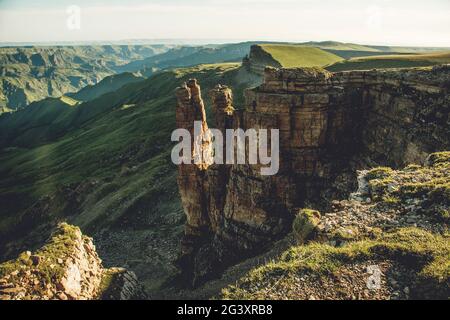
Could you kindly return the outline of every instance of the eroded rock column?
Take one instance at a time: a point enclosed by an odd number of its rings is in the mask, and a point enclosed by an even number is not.
[[[180,87],[176,89],[177,104],[176,113],[176,123],[178,128],[188,130],[191,138],[191,148],[189,156],[191,163],[184,163],[178,166],[178,176],[177,180],[182,203],[187,219],[185,227],[185,234],[182,244],[182,250],[181,257],[179,262],[183,271],[189,275],[194,262],[192,261],[199,246],[199,242],[205,241],[209,238],[210,230],[210,222],[208,214],[208,193],[206,179],[206,170],[209,165],[203,162],[194,163],[194,160],[204,148],[210,147],[210,142],[205,135],[208,130],[204,104],[201,95],[201,90],[196,80],[192,79]],[[200,131],[195,133],[195,122],[200,123]]]

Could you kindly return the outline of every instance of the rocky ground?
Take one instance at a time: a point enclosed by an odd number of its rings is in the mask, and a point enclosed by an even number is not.
[[[415,165],[411,165],[402,170],[395,171],[388,168],[377,168],[360,172],[358,177],[359,185],[358,191],[350,196],[350,200],[332,201],[333,212],[323,214],[317,227],[318,237],[328,239],[334,243],[347,240],[362,239],[393,228],[410,227],[417,227],[433,233],[443,234],[448,231],[448,224],[450,220],[449,209],[449,186],[450,182],[448,153],[438,153],[431,156],[424,167]]]
[[[347,265],[339,269],[333,276],[327,277],[323,277],[313,272],[307,271],[275,279],[266,286],[260,290],[261,298],[274,300],[285,299],[314,300],[369,300],[404,299],[409,299],[409,289],[408,285],[415,275],[400,265],[391,261],[366,261]],[[380,272],[379,287],[376,291],[368,288],[370,273],[373,268],[377,268]],[[373,286],[378,285],[375,282]]]
[[[333,201],[333,210],[324,214],[308,209],[300,210],[295,221],[292,234],[300,245],[295,245],[276,258],[251,270],[235,284],[222,290],[221,298],[230,299],[394,299],[450,299],[450,236],[449,232],[450,182],[450,151],[430,155],[424,166],[411,165],[402,170],[392,170],[388,168],[377,168],[359,173],[359,189],[346,201]]]
[[[79,300],[102,299],[135,299],[146,298],[134,273],[120,268],[104,269],[91,238],[82,235],[79,228],[64,223],[59,225],[45,246],[33,253],[29,251],[23,252],[17,259],[6,262],[0,265],[0,300]]]

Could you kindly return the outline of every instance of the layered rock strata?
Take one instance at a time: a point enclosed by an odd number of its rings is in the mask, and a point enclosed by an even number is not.
[[[233,107],[231,88],[219,85],[211,93],[216,128],[224,132],[226,128],[257,129],[280,129],[280,169],[276,175],[263,177],[260,173],[261,165],[182,164],[179,168],[178,184],[187,220],[181,263],[186,276],[194,285],[233,261],[255,253],[289,230],[296,210],[307,205],[315,207],[327,206],[333,199],[343,199],[356,185],[355,170],[377,164],[396,166],[423,161],[428,153],[449,148],[449,108],[450,66],[442,66],[431,69],[386,71],[358,71],[333,74],[317,68],[287,69],[266,68],[263,85],[245,92],[245,105],[241,108]],[[177,125],[192,132],[193,120],[202,121],[202,132],[207,132],[206,117],[199,87],[194,79],[178,90]],[[209,149],[211,140],[206,139],[203,146]]]

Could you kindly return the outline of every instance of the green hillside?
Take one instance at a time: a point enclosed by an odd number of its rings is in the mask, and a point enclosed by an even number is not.
[[[75,93],[69,94],[72,98],[82,101],[87,101],[92,100],[104,94],[117,90],[127,84],[138,82],[143,80],[144,78],[138,75],[131,73],[120,73],[120,74],[109,76],[105,78],[95,85],[89,85],[85,87],[79,91]]]
[[[441,64],[450,63],[450,51],[440,52],[433,52],[436,48],[379,47],[375,46],[368,46],[328,41],[330,42],[311,42],[297,45],[285,44],[260,44],[259,47],[278,63],[284,67],[296,67],[319,66],[324,67],[330,71],[365,70],[377,68],[395,68],[426,67]],[[399,50],[393,55],[394,50]]]
[[[368,70],[378,68],[399,68],[422,67],[432,66],[434,65],[450,63],[450,52],[444,52],[442,53],[412,54],[406,55],[390,55],[366,57],[354,58],[347,60],[338,62],[330,66],[326,67],[327,70],[335,72],[353,70]]]
[[[342,60],[342,58],[334,54],[325,51],[318,48],[295,45],[264,44],[263,45],[259,45],[284,67],[290,68],[295,67],[303,67],[324,66],[335,63]]]
[[[285,67],[312,66],[325,66],[329,64],[334,64],[346,59],[370,57],[380,58],[383,56],[393,56],[406,57],[413,54],[433,54],[442,52],[446,50],[445,48],[422,47],[375,46],[350,43],[345,43],[333,41],[323,41],[321,42],[308,42],[296,44],[292,43],[261,43],[258,45],[271,55],[278,62]]]
[[[219,83],[232,85],[238,105],[244,89],[255,84],[250,76],[246,82],[238,63],[200,66],[159,73],[149,79],[128,85],[91,101],[72,107],[65,104],[59,99],[48,99],[37,103],[15,113],[0,117],[0,136],[4,137],[7,131],[9,139],[4,139],[0,157],[0,203],[0,243],[1,261],[25,248],[32,249],[44,241],[50,229],[57,221],[66,220],[81,227],[84,232],[94,236],[102,258],[107,265],[129,265],[143,280],[151,293],[174,271],[171,263],[176,258],[178,245],[183,228],[184,216],[177,196],[176,167],[170,161],[171,140],[170,135],[175,126],[175,88],[190,78],[197,78],[205,93]],[[206,101],[209,105],[208,95],[204,94]]]
[[[346,43],[334,41],[309,41],[311,42],[300,43],[303,45],[311,46],[320,48],[326,50],[333,50],[350,51],[388,53],[392,54],[395,53],[429,53],[434,52],[445,51],[450,48],[434,47],[415,47],[393,46],[388,46],[366,45],[351,43]]]

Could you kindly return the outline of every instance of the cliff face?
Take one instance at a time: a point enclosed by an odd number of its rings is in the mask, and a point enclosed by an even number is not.
[[[267,65],[268,66],[277,68],[281,68],[283,66],[279,62],[274,59],[271,54],[262,49],[260,45],[251,45],[249,56],[244,59],[243,64],[246,69],[251,72],[262,76]]]
[[[231,88],[219,86],[211,92],[216,125],[222,132],[227,128],[280,129],[280,170],[275,176],[261,176],[260,165],[236,165],[184,164],[179,167],[178,183],[183,204],[187,216],[186,233],[180,262],[185,275],[194,285],[208,278],[212,271],[219,271],[229,263],[260,251],[269,243],[287,233],[298,208],[308,206],[327,207],[331,200],[345,198],[356,186],[355,170],[378,164],[398,166],[408,163],[423,161],[427,153],[447,149],[449,144],[449,108],[450,66],[443,66],[432,69],[405,71],[363,71],[332,74],[321,69],[265,69],[263,85],[245,92],[245,107],[237,110],[233,108]],[[207,130],[206,117],[198,83],[193,81],[178,89],[177,126],[192,131],[193,120],[203,121],[202,130]],[[211,145],[207,138],[203,145],[206,150]]]

